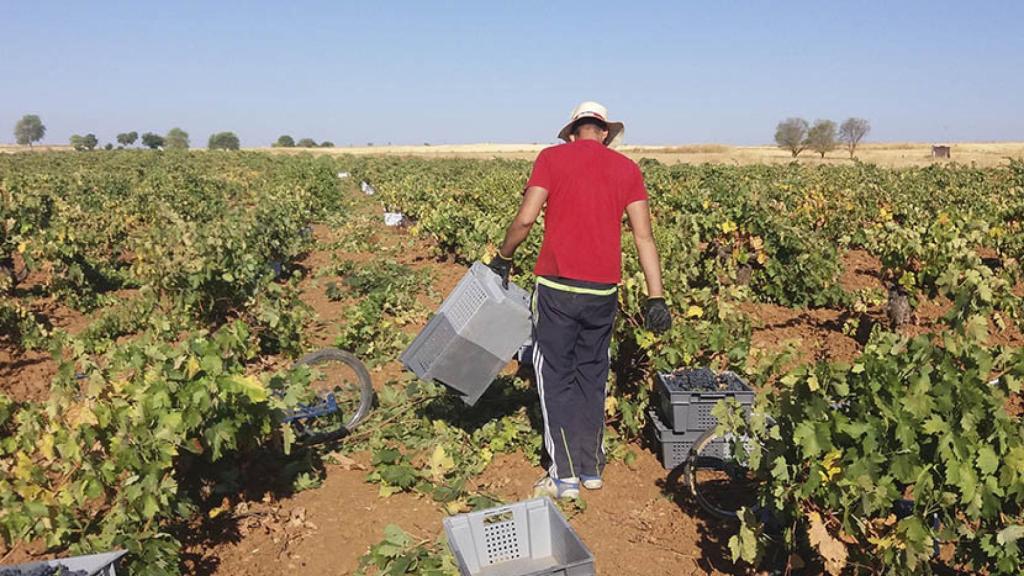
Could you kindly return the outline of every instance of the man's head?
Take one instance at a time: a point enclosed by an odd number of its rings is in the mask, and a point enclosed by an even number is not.
[[[608,136],[608,127],[606,123],[594,117],[586,117],[573,122],[570,137],[570,141],[585,140],[595,140],[603,143]]]
[[[570,116],[570,120],[559,132],[558,137],[567,142],[574,142],[580,140],[593,140],[601,142],[606,145],[612,145],[618,141],[624,130],[622,122],[613,122],[608,120],[607,109],[601,104],[591,101],[586,101],[575,107]]]

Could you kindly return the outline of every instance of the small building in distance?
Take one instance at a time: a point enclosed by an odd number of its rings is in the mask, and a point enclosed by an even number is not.
[[[951,147],[947,145],[932,145],[932,158],[938,158],[949,159],[951,156]]]

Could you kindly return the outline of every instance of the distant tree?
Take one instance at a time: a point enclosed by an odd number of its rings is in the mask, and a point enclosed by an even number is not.
[[[142,145],[152,149],[157,149],[163,147],[165,143],[164,137],[154,133],[148,132],[142,135],[141,140]]]
[[[222,132],[211,135],[208,142],[208,148],[211,150],[219,149],[228,150],[238,150],[240,147],[240,142],[238,136],[232,132]]]
[[[98,140],[95,135],[90,133],[84,136],[78,135],[76,134],[71,136],[69,140],[70,145],[76,150],[81,151],[94,150],[98,144]]]
[[[108,142],[104,147],[104,150],[111,151],[109,150],[113,150],[114,146],[112,143]]]
[[[178,127],[170,129],[164,138],[164,147],[168,150],[187,150],[189,147],[189,137],[188,133]]]
[[[852,159],[855,153],[856,148],[861,140],[870,132],[871,127],[869,121],[865,119],[851,117],[844,121],[839,128],[839,139],[847,148]]]
[[[336,145],[333,142],[329,141],[322,141],[320,145],[321,148],[332,148]]]
[[[134,144],[138,139],[138,133],[134,131],[131,132],[121,133],[116,136],[116,139],[119,144],[123,146],[129,146]]]
[[[775,141],[780,148],[790,151],[794,158],[807,147],[807,143],[808,122],[801,118],[788,118],[777,125],[775,136]]]
[[[838,147],[837,140],[837,134],[835,121],[818,119],[809,130],[807,134],[808,148],[818,153],[824,158],[826,153],[834,150]]]
[[[309,138],[303,138],[296,142],[296,146],[302,148],[311,148],[318,147],[316,143],[313,139]]]
[[[295,142],[293,138],[289,135],[281,135],[272,145],[272,147],[280,147],[289,148],[295,146]]]
[[[14,131],[17,144],[32,147],[32,144],[41,140],[45,135],[46,129],[38,115],[24,115],[16,124]]]

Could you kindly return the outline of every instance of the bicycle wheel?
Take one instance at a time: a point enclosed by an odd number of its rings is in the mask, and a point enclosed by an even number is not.
[[[338,409],[322,416],[315,416],[298,422],[298,430],[304,433],[304,443],[319,443],[342,437],[357,427],[368,415],[372,408],[375,396],[370,375],[364,364],[354,354],[335,348],[326,348],[305,355],[296,362],[295,366],[309,366],[312,371],[311,388],[321,400],[327,400],[331,396]]]
[[[689,455],[683,466],[682,475],[689,491],[701,508],[716,518],[726,520],[737,520],[740,508],[757,509],[757,482],[750,470],[734,458],[731,447],[737,442],[750,443],[749,438],[730,436],[719,436],[713,428],[707,431],[694,442]]]
[[[13,257],[0,259],[0,281],[5,281],[9,289],[12,289],[27,278],[28,274],[28,269],[23,263],[19,270]]]

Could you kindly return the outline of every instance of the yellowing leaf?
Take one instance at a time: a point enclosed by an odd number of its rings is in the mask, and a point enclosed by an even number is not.
[[[447,454],[443,446],[439,444],[435,448],[430,458],[429,464],[431,471],[431,476],[435,481],[443,478],[447,472],[454,468],[455,464],[451,456]]]
[[[20,486],[15,490],[24,500],[31,501],[36,500],[43,491],[43,488],[37,485],[30,484]]]
[[[483,252],[479,260],[485,263],[490,263],[492,259],[496,257],[497,252],[497,248],[495,245],[488,243],[484,248]]]
[[[234,386],[237,390],[245,395],[254,402],[263,402],[268,399],[269,394],[265,386],[254,376],[233,375],[226,378],[226,381]]]
[[[186,364],[186,375],[188,379],[192,379],[200,371],[201,367],[198,361],[194,356],[190,356]]]
[[[444,506],[449,515],[455,515],[463,512],[469,510],[465,503],[460,500],[456,500],[446,503]]]
[[[809,522],[808,533],[809,541],[812,546],[818,549],[819,553],[825,561],[826,571],[833,576],[839,576],[846,565],[848,554],[846,547],[842,542],[830,535],[820,516],[815,510],[806,514]]]
[[[210,519],[216,518],[224,513],[229,511],[231,507],[229,500],[225,497],[220,505],[209,510],[208,515]]]
[[[87,405],[81,405],[72,408],[68,411],[67,416],[68,422],[72,428],[77,428],[83,425],[97,425],[98,421],[95,415]]]
[[[703,315],[703,310],[700,306],[692,305],[688,307],[688,308],[685,314],[686,318],[701,318]]]
[[[751,247],[755,250],[761,250],[763,247],[763,239],[758,236],[754,236],[750,238],[750,243]]]
[[[815,375],[809,375],[806,381],[809,388],[812,392],[814,392],[820,389],[820,383]]]
[[[822,470],[818,470],[823,481],[827,482],[832,480],[834,476],[842,470],[834,464],[838,461],[842,454],[839,450],[831,450],[825,457],[822,462]]]
[[[53,434],[48,433],[43,435],[39,440],[39,447],[40,451],[46,459],[51,460],[54,458],[54,438]]]
[[[737,225],[733,222],[731,220],[727,220],[720,225],[720,227],[723,233],[729,234],[733,232],[737,229]]]
[[[618,400],[613,396],[608,396],[605,400],[604,408],[607,416],[612,417],[616,414],[618,406]]]
[[[35,468],[34,464],[27,454],[23,452],[18,452],[16,456],[16,463],[14,469],[14,477],[20,480],[28,481],[32,479],[32,474]]]
[[[493,453],[490,448],[485,447],[480,450],[479,457],[481,462],[486,465],[490,463],[493,459]]]

